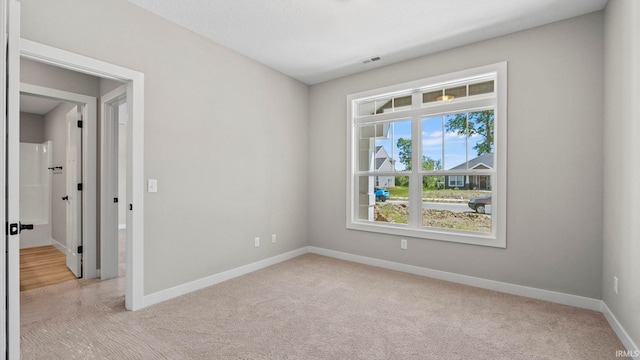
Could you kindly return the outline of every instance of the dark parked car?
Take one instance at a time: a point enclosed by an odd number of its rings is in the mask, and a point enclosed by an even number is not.
[[[491,196],[488,196],[484,197],[480,197],[471,199],[468,204],[469,207],[474,210],[478,213],[483,214],[486,212],[486,205],[491,205]]]

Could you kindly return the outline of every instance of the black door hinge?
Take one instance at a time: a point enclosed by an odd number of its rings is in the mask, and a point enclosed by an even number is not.
[[[82,254],[83,252],[83,246],[78,246],[77,248],[77,252],[78,254]]]
[[[82,128],[83,126],[83,122],[82,120],[78,120],[77,123],[78,128]]]
[[[83,185],[82,183],[78,183],[77,185],[77,189],[78,191],[82,191],[83,189]]]

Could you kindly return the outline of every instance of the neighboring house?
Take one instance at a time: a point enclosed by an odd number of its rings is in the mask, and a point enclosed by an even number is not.
[[[394,171],[393,163],[393,159],[389,155],[383,146],[377,146],[375,149],[375,171]],[[376,187],[390,188],[395,187],[395,176],[376,176]]]
[[[484,175],[456,175],[452,176],[445,176],[445,188],[454,188],[476,190],[491,190],[490,176]],[[477,157],[450,169],[451,170],[472,170],[493,169],[494,163],[494,153],[488,153]]]

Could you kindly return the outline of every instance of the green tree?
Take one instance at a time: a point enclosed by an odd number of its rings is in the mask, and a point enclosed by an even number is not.
[[[412,167],[411,165],[412,161],[412,140],[410,139],[399,138],[397,142],[397,146],[399,150],[399,154],[398,154],[400,162],[405,165],[407,171],[410,171]]]
[[[423,155],[422,160],[422,170],[430,171],[437,170],[441,170],[442,168],[441,161],[432,159],[430,157]],[[440,176],[423,176],[423,188],[435,189],[440,178]]]
[[[407,171],[412,170],[412,140],[410,139],[399,138],[397,142],[397,146],[399,150],[399,161],[404,164]],[[423,154],[422,159],[422,170],[428,171],[439,170],[443,168],[440,160],[435,160]],[[431,176],[423,177],[423,187],[430,188],[437,188],[437,184],[439,177]],[[407,186],[406,177],[396,177],[396,186]]]
[[[442,169],[441,162],[440,160],[435,160],[430,158],[430,157],[423,155],[422,160],[422,169],[427,171],[440,170]]]
[[[459,136],[463,136],[470,137],[476,135],[481,135],[481,140],[477,142],[473,148],[477,152],[477,156],[493,152],[494,138],[494,110],[485,110],[485,111],[462,113],[449,118],[446,123],[446,130],[450,132],[454,132]]]
[[[409,184],[408,180],[408,176],[396,176],[395,179],[395,183],[396,187],[407,187]]]

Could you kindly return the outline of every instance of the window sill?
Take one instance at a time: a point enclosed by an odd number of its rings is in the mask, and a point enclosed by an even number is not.
[[[506,248],[506,242],[504,238],[501,239],[494,234],[489,234],[470,232],[450,231],[446,229],[425,228],[423,227],[419,229],[410,228],[406,225],[398,224],[374,224],[364,221],[358,222],[348,222],[346,228],[352,230],[380,233],[395,236],[409,237],[430,240],[442,241],[467,244],[492,247],[501,248]]]

